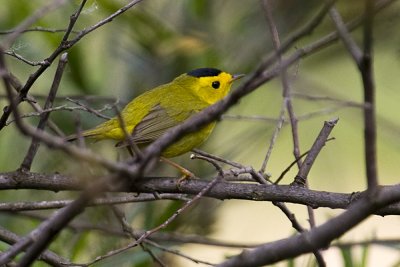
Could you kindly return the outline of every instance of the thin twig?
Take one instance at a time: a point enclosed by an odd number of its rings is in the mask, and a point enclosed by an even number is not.
[[[67,0],[56,0],[47,5],[42,7],[34,12],[32,15],[27,18],[16,27],[17,28],[12,29],[10,34],[4,39],[2,44],[3,48],[7,48],[11,46],[21,33],[23,32],[40,18],[46,15],[50,12],[56,9],[60,6],[64,4]]]
[[[304,153],[297,159],[296,159],[283,171],[282,172],[279,177],[278,177],[274,183],[275,184],[279,184],[279,183],[290,170],[293,166],[297,164],[297,161],[301,159],[308,154],[309,151],[308,151]]]
[[[111,119],[112,118],[101,113],[102,111],[110,109],[115,108],[118,103],[118,101],[117,101],[111,106],[105,105],[102,109],[98,110],[92,108],[74,99],[72,99],[68,97],[65,97],[66,100],[75,104],[83,110],[84,110],[95,115],[100,118],[107,120]]]
[[[173,250],[160,245],[153,241],[146,239],[141,243],[139,244],[142,248],[145,251],[158,263],[162,266],[166,266],[148,247],[147,245],[149,245],[157,248],[168,253],[174,254],[197,263],[204,263],[208,265],[207,263],[184,254],[176,250]],[[132,238],[136,240],[137,239],[144,234],[144,230],[141,234],[136,233],[127,221],[122,211],[119,210],[116,206],[112,206],[114,213],[117,217],[120,222],[125,233],[126,233]]]
[[[364,29],[363,52],[358,46],[349,33],[340,16],[340,15],[333,7],[330,12],[331,17],[346,48],[352,56],[360,72],[363,81],[364,103],[364,153],[366,169],[367,183],[369,189],[374,190],[378,185],[377,163],[376,140],[376,126],[375,103],[375,89],[373,69],[373,53],[372,49],[373,43],[373,29],[374,7],[374,1],[369,0],[365,0],[365,14]]]
[[[214,265],[206,261],[199,260],[185,254],[175,249],[168,248],[160,245],[154,242],[149,240],[145,240],[146,244],[148,244],[159,249],[168,253],[173,254],[191,261],[197,264],[202,264],[211,266],[215,266]]]
[[[120,204],[131,203],[144,202],[166,200],[172,200],[187,201],[190,199],[182,194],[158,194],[156,198],[153,194],[148,194],[142,193],[138,196],[131,195],[123,196],[119,196],[103,198],[95,199],[87,206],[90,207],[108,205]],[[20,211],[45,210],[50,209],[58,209],[66,206],[70,204],[74,200],[55,200],[51,201],[32,201],[14,202],[0,203],[0,211],[11,211],[15,212]]]
[[[221,167],[216,160],[212,159],[208,157],[196,154],[191,154],[190,157],[190,159],[198,159],[206,161],[213,165],[216,169],[218,173],[219,176],[223,177],[224,174],[222,169]]]
[[[283,54],[286,51],[300,39],[306,36],[311,34],[315,29],[315,28],[319,26],[333,4],[336,0],[328,0],[325,4],[317,13],[317,14],[304,24],[301,28],[297,29],[294,33],[290,35],[284,40],[280,46],[279,50],[272,54],[268,56],[260,66],[260,69],[262,69],[266,66],[271,65],[276,60],[278,56]]]
[[[130,225],[126,219],[124,212],[120,210],[117,206],[113,205],[110,206],[113,212],[117,219],[120,223],[124,232],[129,235],[132,239],[136,240],[136,236],[134,230]],[[153,260],[163,267],[167,267],[166,266],[145,244],[141,243],[139,244],[143,251],[147,252]]]
[[[78,33],[69,43],[68,46],[70,46],[70,44],[74,44],[76,43],[85,36],[93,31],[114,20],[114,19],[128,10],[132,7],[139,3],[143,1],[144,0],[133,0],[106,18],[91,26],[86,28]]]
[[[114,108],[107,104],[107,105],[100,109],[95,110],[90,108],[89,110],[87,106],[71,106],[63,105],[46,109],[41,109],[34,108],[39,111],[33,112],[31,112],[24,114],[21,115],[20,118],[39,117],[43,115],[45,113],[50,113],[60,111],[85,111],[89,113],[93,114],[98,117],[107,120],[112,118],[101,113],[102,111],[111,109]],[[6,127],[7,126],[15,122],[15,121],[16,120],[12,119],[6,123]],[[54,131],[60,136],[62,136],[63,135],[59,134],[59,130],[56,130],[58,131]]]
[[[283,117],[284,112],[283,108],[286,108],[289,118],[291,129],[293,144],[293,154],[299,167],[302,165],[301,160],[298,127],[298,120],[295,114],[292,102],[291,93],[291,87],[289,82],[287,70],[286,68],[282,68],[281,78],[283,99],[281,115]],[[272,38],[275,50],[279,51],[281,45],[278,31],[272,13],[272,9],[269,0],[264,0],[263,4]],[[303,232],[304,228],[299,224],[294,215],[287,207],[284,203],[278,202],[273,202],[274,205],[280,208],[291,222],[293,227],[299,232]],[[321,252],[315,249],[313,252],[319,266],[327,266],[322,256]],[[307,205],[307,209],[309,217],[310,226],[315,227],[315,217],[313,209]],[[266,163],[269,157],[266,157],[260,171],[264,172],[266,165]],[[278,64],[282,66],[282,57],[278,52]],[[284,118],[282,121],[277,128],[281,129]]]
[[[9,80],[13,88],[18,92],[23,88],[22,83],[13,74],[9,72],[8,74],[9,78]],[[27,94],[27,99],[29,99],[28,103],[32,106],[32,108],[38,112],[42,111],[42,108],[38,103],[34,96],[28,95]],[[50,129],[59,136],[64,136],[64,134],[54,122],[50,119],[48,119],[48,123],[47,124]],[[44,99],[45,99],[49,98],[48,97],[47,95]]]
[[[227,175],[228,174],[232,174],[235,176],[237,176],[241,174],[250,174],[252,177],[252,181],[256,181],[260,183],[266,184],[270,181],[265,180],[270,177],[264,176],[259,172],[255,171],[251,166],[245,166],[239,163],[228,160],[205,152],[197,149],[195,149],[191,150],[200,155],[191,155],[191,159],[197,158],[208,161],[209,162],[214,165],[214,166],[222,177],[223,175],[224,179]],[[223,171],[221,167],[219,166],[217,162],[221,162],[232,166],[236,168],[238,169],[231,169],[227,171]]]
[[[327,115],[335,113],[338,111],[348,107],[348,105],[344,104],[342,105],[336,105],[338,106],[324,108],[316,111],[300,115],[297,117],[298,121],[302,121],[312,119],[310,118],[320,117],[324,115]]]
[[[111,251],[105,255],[99,256],[90,262],[83,265],[91,265],[98,262],[121,253],[127,250],[136,246],[145,240],[149,237],[154,233],[166,227],[173,221],[183,212],[189,208],[194,204],[210,190],[213,186],[219,182],[222,177],[219,175],[210,182],[192,199],[188,201],[171,216],[160,225],[146,232],[142,235],[134,242],[122,248]],[[210,263],[204,262],[203,263],[210,265]]]
[[[142,157],[142,153],[137,144],[133,142],[132,135],[132,133],[129,133],[126,127],[126,124],[124,119],[117,105],[115,108],[119,124],[119,125],[122,130],[124,135],[124,139],[127,143],[128,145],[128,149],[131,153],[131,154],[139,159]]]
[[[311,168],[319,153],[327,141],[329,135],[338,121],[337,118],[329,121],[325,121],[324,125],[308,153],[292,184],[296,186],[305,186],[307,179],[309,171],[310,173]]]
[[[284,124],[285,120],[285,109],[287,98],[284,98],[282,102],[281,107],[274,131],[270,139],[270,140],[267,152],[265,156],[261,167],[259,171],[261,173],[265,173],[267,166],[267,164],[272,153],[272,151],[277,140],[277,138]]]
[[[13,57],[31,66],[40,66],[48,64],[44,61],[38,61],[36,62],[25,59],[24,57],[18,54],[11,50],[12,51],[6,51],[4,52],[5,54]]]
[[[259,121],[263,121],[275,123],[280,119],[278,119],[274,117],[270,117],[255,115],[248,115],[228,114],[224,114],[222,117],[223,120],[229,119],[230,120],[245,120],[252,121],[250,120]]]
[[[362,52],[348,31],[348,30],[339,13],[335,7],[332,7],[329,12],[330,17],[334,23],[335,26],[340,37],[356,64],[358,66],[360,65],[362,58]]]
[[[53,33],[63,33],[67,31],[67,29],[54,29],[37,26],[32,28],[21,30],[19,32],[20,34],[32,32],[36,32]],[[15,29],[10,29],[12,30],[6,30],[0,31],[0,35],[4,35],[14,33],[15,31]],[[72,33],[78,33],[78,31],[72,31]]]
[[[278,184],[290,170],[297,162],[297,160],[294,160],[281,174],[274,183],[274,184]],[[300,154],[300,158],[302,158],[307,155],[310,151],[309,149],[308,151],[307,151],[301,155]],[[334,138],[330,138],[326,140],[326,142],[336,139]]]
[[[237,168],[241,168],[244,167],[240,164],[224,158],[220,157],[217,156],[206,152],[198,149],[193,149],[192,151],[196,153],[205,157],[207,157],[214,160],[227,164]]]
[[[240,243],[223,241],[213,239],[198,235],[192,234],[183,234],[171,232],[158,232],[153,234],[150,238],[145,240],[146,244],[162,249],[164,249],[154,242],[165,242],[170,245],[171,243],[184,244],[189,244],[187,243],[195,244],[213,246],[219,247],[242,248],[251,248],[261,244]],[[113,235],[120,237],[127,237],[126,233],[118,229],[118,230],[113,228],[108,225],[103,225],[93,224],[82,221],[74,220],[66,227],[71,229],[75,232],[88,231],[100,231],[106,234]],[[31,219],[43,221],[48,217],[30,212],[10,212],[10,215],[17,216],[22,216],[27,217]],[[138,238],[146,232],[141,229],[134,232],[136,238]],[[182,201],[188,201],[188,199],[182,199]]]
[[[105,102],[105,104],[115,105],[120,103],[123,104],[127,104],[122,101],[111,96],[90,95],[62,95],[60,96],[56,96],[56,100],[64,100],[67,98],[69,98],[73,100],[81,100],[98,104],[98,103]],[[39,100],[43,100],[47,99],[47,95],[41,94],[29,94],[28,96]],[[0,98],[7,98],[7,95],[4,94],[0,94]],[[18,91],[24,86],[20,85],[18,86],[19,90],[16,91]],[[14,84],[11,85],[14,87]]]
[[[318,101],[327,101],[332,102],[351,107],[361,108],[365,108],[365,104],[354,101],[336,98],[335,98],[328,96],[309,95],[307,94],[296,92],[291,92],[291,95],[296,98],[299,98],[313,101],[317,100]]]
[[[289,88],[289,83],[287,77],[287,72],[285,68],[281,68],[280,76],[283,88],[282,94],[283,98],[280,111],[278,120],[273,134],[264,160],[260,169],[260,173],[264,173],[266,169],[268,160],[269,160],[273,148],[285,120],[285,109],[288,105],[290,100],[288,97],[290,89]],[[268,24],[269,30],[272,37],[273,46],[276,52],[277,56],[278,65],[282,66],[281,65],[282,61],[282,56],[279,51],[280,45],[280,41],[278,31],[275,24],[273,19],[271,7],[268,0],[264,0],[262,3]]]
[[[67,57],[67,52],[61,55],[59,62],[53,81],[49,94],[44,106],[44,109],[52,108],[55,96],[59,87],[64,70],[68,60]],[[33,160],[38,150],[39,146],[39,140],[33,137],[31,144],[23,161],[20,167],[20,171],[30,171]],[[49,117],[50,113],[43,113],[40,118],[37,128],[39,130],[44,130]]]

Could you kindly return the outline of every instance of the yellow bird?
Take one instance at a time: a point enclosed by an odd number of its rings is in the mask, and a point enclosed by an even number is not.
[[[233,75],[214,68],[199,68],[181,75],[176,78],[171,82],[152,89],[140,95],[127,104],[121,112],[121,116],[127,131],[131,136],[132,141],[136,144],[143,145],[149,144],[164,134],[169,129],[181,123],[195,114],[220,100],[226,96],[230,90],[232,82],[244,76],[243,74]],[[170,158],[183,154],[200,145],[207,139],[215,126],[216,122],[212,122],[195,132],[185,135],[177,141],[166,148],[162,153],[162,157]],[[97,140],[108,139],[118,140],[120,145],[125,143],[126,138],[118,117],[114,117],[92,129],[87,130],[82,133],[82,136],[92,138]],[[77,139],[77,135],[71,135],[65,139],[71,141]]]

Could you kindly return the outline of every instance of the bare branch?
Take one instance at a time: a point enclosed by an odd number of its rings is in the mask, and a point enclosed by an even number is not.
[[[343,105],[351,107],[361,108],[365,108],[365,104],[354,101],[343,99],[336,98],[328,96],[309,95],[301,93],[295,92],[290,93],[296,98],[304,99],[312,101],[326,101],[336,103],[340,105]]]
[[[67,52],[61,55],[60,59],[50,91],[48,97],[45,102],[44,109],[52,108],[53,104],[61,79],[65,67],[67,63]],[[39,140],[32,138],[32,141],[27,153],[20,167],[22,171],[29,171],[31,167],[34,158],[36,154],[39,147]],[[50,114],[51,113],[43,113],[40,118],[37,128],[39,130],[44,130],[45,127]]]
[[[262,64],[262,65],[266,66],[272,64],[276,59],[280,55],[281,55],[300,39],[310,34],[314,31],[317,26],[319,26],[322,21],[326,15],[329,11],[335,0],[330,0],[325,2],[326,3],[316,15],[316,16],[312,18],[299,29],[297,30],[283,41],[278,50],[273,54],[268,57]]]
[[[193,153],[194,152],[205,157],[207,157],[214,160],[230,165],[237,168],[242,168],[243,166],[241,164],[234,162],[230,160],[225,159],[211,154],[200,150],[198,149],[193,149]]]
[[[314,208],[326,207],[334,209],[346,209],[366,191],[349,194],[319,191],[285,185],[264,185],[245,183],[218,182],[205,196],[221,200],[228,199],[238,199],[258,201],[277,201],[308,205]],[[9,173],[0,173],[0,189],[34,189],[39,190],[62,191],[68,190],[77,191],[83,190],[85,186],[81,181],[75,178],[58,174],[51,174],[29,173],[11,172]],[[188,180],[181,184],[180,188],[177,188],[176,183],[178,178],[164,178],[146,177],[137,181],[129,187],[117,188],[111,185],[104,190],[111,192],[130,192],[151,193],[158,192],[161,194],[166,193],[177,194],[175,193],[184,194],[197,195],[208,183],[208,181],[197,179]],[[379,211],[378,215],[400,215],[400,203]],[[224,176],[224,180],[230,177]]]
[[[11,56],[31,66],[38,66],[45,65],[48,64],[44,61],[41,61],[35,62],[25,59],[24,57],[18,54],[11,50],[12,51],[5,51],[4,54]]]
[[[53,252],[48,250],[46,250],[37,258],[47,263],[52,266],[60,267],[64,267],[66,265],[70,264],[69,260],[66,259],[59,256]],[[21,237],[20,237],[14,233],[9,231],[5,229],[0,226],[0,240],[4,242],[12,245],[20,241]]]
[[[116,206],[112,205],[111,208],[115,216],[120,223],[124,232],[124,233],[128,234],[129,237],[135,240],[136,240],[135,233],[133,229],[130,225],[126,219],[124,212],[121,210]],[[151,258],[161,266],[166,267],[166,265],[146,246],[144,242],[139,244],[143,250],[149,254]]]
[[[362,58],[362,52],[348,31],[348,30],[339,13],[335,7],[332,7],[329,12],[331,18],[337,30],[339,35],[343,42],[358,67],[360,65]]]
[[[89,207],[106,205],[117,204],[131,203],[142,202],[157,201],[166,200],[174,200],[187,201],[189,200],[185,195],[181,194],[158,194],[156,198],[153,194],[149,194],[143,193],[138,196],[132,195],[122,196],[118,196],[103,198],[94,199],[88,206]],[[52,209],[58,209],[66,206],[73,202],[73,200],[56,200],[52,201],[34,201],[14,202],[0,203],[0,211],[11,211],[15,212],[20,211],[43,210]]]
[[[93,114],[98,117],[103,119],[108,120],[112,118],[101,113],[103,111],[109,109],[115,108],[119,101],[118,100],[111,106],[105,105],[101,110],[97,110],[92,108],[89,106],[85,105],[82,103],[76,100],[69,97],[66,97],[66,100],[75,104],[83,110]]]
[[[323,224],[314,228],[307,232],[302,233],[289,238],[283,239],[262,245],[254,249],[244,251],[239,255],[231,258],[216,266],[223,267],[228,267],[239,266],[243,267],[250,266],[260,266],[268,264],[272,264],[284,259],[293,258],[302,254],[310,252],[328,246],[331,241],[339,237],[382,207],[400,200],[400,184],[389,188],[380,188],[374,192],[374,196],[368,195],[360,199],[355,203],[346,211]]]
[[[322,148],[328,140],[329,135],[339,119],[333,119],[325,122],[323,127],[320,132],[311,148],[306,157],[298,172],[292,185],[301,186],[305,186],[307,179],[308,174],[310,171],[313,164]]]
[[[37,26],[32,28],[22,30],[21,32],[20,30],[20,34],[31,32],[35,32],[54,33],[63,33],[67,31],[67,29],[54,29]],[[12,30],[4,30],[0,31],[0,35],[4,35],[14,33],[15,31],[15,29],[10,29]],[[72,33],[78,33],[78,31],[72,31]]]
[[[359,68],[361,73],[364,89],[364,102],[366,106],[364,110],[364,139],[366,172],[368,189],[373,190],[378,186],[377,153],[376,129],[375,94],[375,87],[373,65],[373,49],[372,51],[373,36],[374,1],[369,0],[365,0],[366,19],[364,25],[364,47],[362,59]]]
[[[355,62],[360,71],[363,83],[364,95],[364,150],[368,188],[372,190],[378,186],[376,139],[376,126],[375,103],[375,89],[373,69],[373,65],[372,44],[374,8],[374,1],[365,0],[365,7],[364,36],[364,52],[360,49],[351,37],[346,28],[339,14],[336,9],[332,8],[330,12],[331,17],[334,22],[340,36]]]

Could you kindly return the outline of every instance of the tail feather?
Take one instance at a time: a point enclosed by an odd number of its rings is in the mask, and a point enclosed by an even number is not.
[[[93,137],[97,135],[98,134],[92,133],[82,133],[78,138],[78,135],[77,134],[73,134],[66,137],[63,139],[67,142],[71,142],[77,140],[79,137],[83,137],[84,138],[89,137]]]

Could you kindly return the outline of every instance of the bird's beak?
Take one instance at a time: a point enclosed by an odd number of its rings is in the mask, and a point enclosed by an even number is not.
[[[246,75],[244,74],[234,74],[233,76],[232,74],[232,79],[230,81],[231,83],[239,79],[240,79]]]

